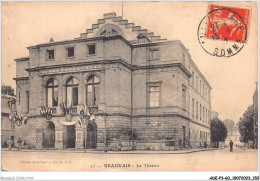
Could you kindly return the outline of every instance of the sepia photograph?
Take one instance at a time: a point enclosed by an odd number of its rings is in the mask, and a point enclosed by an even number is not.
[[[34,171],[104,171],[143,171],[148,172],[163,171],[217,172],[246,171],[258,172],[258,3],[254,1],[213,2],[207,1],[180,2],[148,1],[109,1],[103,2],[87,1],[45,1],[37,2],[1,1],[1,163],[1,172]],[[259,175],[248,176],[244,180],[259,180]],[[227,180],[242,180],[239,176],[233,176]],[[213,175],[209,180],[221,180]]]

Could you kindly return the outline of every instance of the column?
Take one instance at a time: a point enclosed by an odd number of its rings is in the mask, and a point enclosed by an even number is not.
[[[76,139],[75,148],[79,149],[83,149],[84,147],[83,142],[84,144],[84,130],[86,126],[85,125],[81,125],[81,126],[78,124],[74,125],[76,126]]]
[[[63,133],[60,125],[58,128],[55,128],[55,148],[58,149],[63,149]]]
[[[100,98],[99,109],[98,107],[99,112],[105,112],[105,70],[102,70],[100,74],[100,79],[101,77],[100,84],[100,92],[99,94]]]
[[[85,93],[84,89],[85,91],[85,87],[84,74],[82,73],[80,73],[79,80],[79,93],[78,91],[79,95],[78,94],[79,101],[79,105],[84,105],[85,103]]]
[[[63,102],[63,98],[64,92],[63,94],[64,86],[62,78],[62,75],[58,75],[57,78],[59,82],[58,89],[58,104],[56,112],[57,110],[57,114],[61,114],[60,104]]]

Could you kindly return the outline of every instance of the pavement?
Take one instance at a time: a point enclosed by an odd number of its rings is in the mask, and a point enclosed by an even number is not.
[[[215,148],[199,149],[195,149],[179,150],[175,151],[159,150],[138,150],[120,151],[110,151],[104,152],[104,150],[88,150],[87,148],[86,152],[84,149],[25,149],[17,150],[17,148],[12,148],[11,150],[8,148],[2,148],[2,151],[6,151],[23,152],[53,152],[72,153],[84,153],[103,154],[187,154],[197,152],[202,152],[207,151],[218,150],[222,148]]]
[[[107,152],[90,150],[86,153],[82,150],[33,150],[23,150],[19,151],[13,150],[12,151],[2,150],[1,157],[2,155],[2,169],[8,171],[258,171],[258,150],[252,149],[242,149],[240,148],[234,149],[234,152],[230,152],[228,148],[223,149],[198,149],[190,150],[168,151],[150,151],[152,150],[125,151],[115,152],[111,151]]]

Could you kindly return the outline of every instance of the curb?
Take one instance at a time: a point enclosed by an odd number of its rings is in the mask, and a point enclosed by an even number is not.
[[[71,153],[83,153],[100,154],[139,154],[159,154],[186,154],[198,152],[209,151],[220,150],[222,149],[217,148],[214,148],[210,149],[205,149],[197,150],[193,150],[182,152],[180,151],[179,153],[178,151],[174,152],[162,151],[158,151],[148,152],[150,151],[143,152],[139,152],[123,151],[124,152],[117,151],[119,152],[111,151],[106,152],[102,151],[89,151],[85,152],[84,150],[70,150],[72,151],[64,150],[19,150],[21,151],[15,150],[1,150],[3,151],[20,152],[54,152]]]

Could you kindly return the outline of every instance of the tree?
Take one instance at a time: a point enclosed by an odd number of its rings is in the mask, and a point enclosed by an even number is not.
[[[2,85],[1,88],[1,93],[5,95],[15,96],[14,91],[14,89],[10,86]]]
[[[215,118],[211,120],[211,138],[212,142],[220,142],[218,141],[224,142],[227,136],[227,129],[223,122],[217,118]]]
[[[241,135],[241,141],[244,142],[253,141],[254,135],[254,114],[253,105],[250,105],[246,111],[244,112],[243,117],[240,118],[239,125],[239,131]]]

